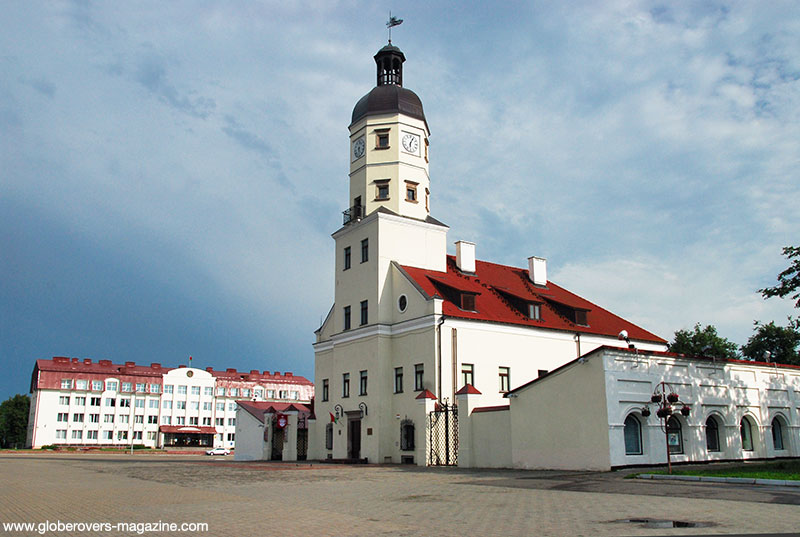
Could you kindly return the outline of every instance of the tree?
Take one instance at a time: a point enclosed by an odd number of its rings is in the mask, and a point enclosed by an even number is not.
[[[757,361],[774,361],[779,363],[800,365],[800,355],[798,355],[797,348],[800,343],[800,327],[798,321],[794,321],[790,318],[787,327],[777,326],[774,321],[767,324],[762,324],[756,320],[755,324],[755,332],[741,348],[742,353],[747,357]],[[766,352],[771,353],[766,356]]]
[[[696,323],[693,330],[679,330],[675,332],[673,341],[669,345],[669,351],[671,352],[693,356],[703,356],[728,359],[735,359],[739,358],[737,345],[725,338],[718,335],[716,328],[712,325],[708,325],[702,329],[700,323]]]
[[[800,247],[788,246],[783,248],[783,254],[788,260],[793,260],[789,267],[778,275],[778,280],[779,284],[773,287],[761,289],[759,291],[765,299],[776,296],[783,298],[791,294],[791,298],[797,300],[795,307],[800,309]]]
[[[9,447],[18,448],[24,447],[26,442],[28,418],[30,403],[30,398],[26,395],[17,394],[0,404],[0,446],[7,448]]]

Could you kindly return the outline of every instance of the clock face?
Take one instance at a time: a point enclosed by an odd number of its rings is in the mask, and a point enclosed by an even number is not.
[[[402,145],[405,150],[410,153],[417,154],[419,147],[419,137],[416,135],[407,133],[403,136],[402,141]]]
[[[354,160],[358,159],[364,156],[365,152],[365,138],[360,136],[353,144],[353,154]]]

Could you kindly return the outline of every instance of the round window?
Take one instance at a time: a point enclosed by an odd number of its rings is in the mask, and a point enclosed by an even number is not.
[[[401,313],[405,311],[407,307],[407,299],[406,295],[401,295],[398,300],[398,308]]]
[[[187,377],[192,377],[193,375],[193,371],[189,370],[191,371],[187,371]]]

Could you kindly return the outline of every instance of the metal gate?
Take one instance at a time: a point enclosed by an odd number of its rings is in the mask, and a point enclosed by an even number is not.
[[[273,423],[272,445],[271,456],[271,460],[283,460],[283,447],[285,435],[284,429],[276,428],[278,427]]]
[[[298,429],[297,434],[297,460],[307,460],[308,438],[308,429]]]
[[[435,466],[457,466],[458,462],[458,416],[456,404],[449,404],[446,400],[436,406],[435,410],[429,413],[428,420],[428,465]]]

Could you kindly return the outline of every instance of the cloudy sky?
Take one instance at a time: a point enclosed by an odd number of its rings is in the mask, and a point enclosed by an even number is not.
[[[194,365],[290,371],[313,378],[313,333],[333,303],[333,239],[348,201],[348,126],[353,104],[376,84],[372,55],[386,43],[388,10],[406,21],[393,32],[393,42],[406,53],[404,84],[420,95],[431,130],[432,215],[450,225],[449,243],[462,239],[476,241],[478,258],[523,267],[529,255],[547,256],[550,279],[668,339],[696,322],[716,324],[721,334],[740,344],[750,336],[754,319],[783,322],[792,309],[790,300],[763,300],[755,290],[771,284],[787,264],[780,247],[800,243],[800,12],[795,2],[428,2],[424,3],[348,2],[109,2],[32,0],[6,3],[0,15],[0,364],[0,398],[27,391],[34,360],[59,355],[178,366],[194,356]]]

